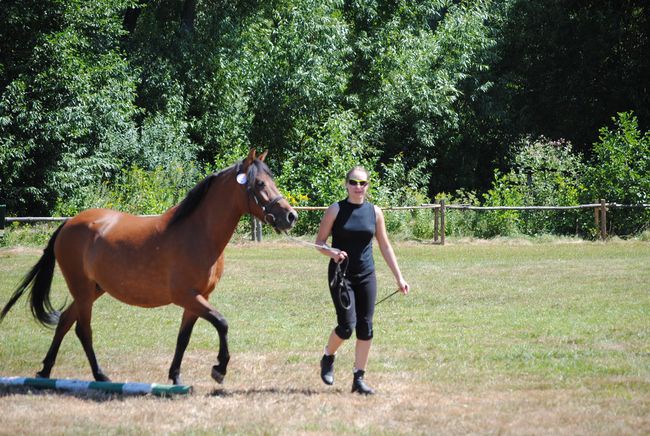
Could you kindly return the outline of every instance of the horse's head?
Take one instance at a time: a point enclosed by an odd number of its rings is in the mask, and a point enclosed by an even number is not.
[[[277,232],[290,229],[295,225],[298,215],[279,191],[268,167],[264,162],[267,151],[258,156],[253,148],[237,170],[237,182],[245,188],[247,197],[248,211],[262,221],[272,226]]]

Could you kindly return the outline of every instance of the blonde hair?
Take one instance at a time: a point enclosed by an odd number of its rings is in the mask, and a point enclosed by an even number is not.
[[[369,173],[364,167],[360,166],[355,166],[347,172],[345,179],[346,183],[350,180],[350,177],[353,172],[357,171],[361,171],[365,173],[367,178],[369,179]]]

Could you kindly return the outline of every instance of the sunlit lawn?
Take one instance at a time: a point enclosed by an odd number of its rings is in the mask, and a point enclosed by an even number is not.
[[[374,342],[367,379],[380,393],[367,400],[348,394],[353,356],[352,344],[344,345],[337,360],[337,385],[324,387],[318,376],[318,359],[335,318],[326,284],[326,259],[311,249],[277,240],[258,244],[233,244],[227,248],[226,273],[210,301],[227,317],[230,327],[231,367],[224,386],[216,385],[208,375],[216,359],[217,335],[206,321],[197,323],[183,368],[186,382],[196,387],[193,396],[170,401],[152,398],[87,397],[0,388],[0,407],[4,429],[39,433],[44,429],[28,420],[51,420],[53,433],[99,431],[112,433],[167,432],[284,433],[324,432],[405,433],[547,433],[649,433],[650,422],[650,243],[633,241],[550,243],[499,242],[452,243],[445,246],[405,243],[395,245],[402,270],[414,289],[409,296],[396,295],[377,307]],[[182,310],[176,307],[145,309],[128,307],[104,295],[95,306],[93,322],[96,353],[105,371],[115,380],[165,383]],[[48,348],[52,333],[38,326],[23,303],[16,305],[0,326],[0,375],[33,376]],[[4,305],[20,278],[41,254],[34,249],[4,249],[0,251],[0,304]],[[52,377],[90,379],[90,370],[73,331],[64,342]],[[395,290],[394,280],[376,251],[381,298]],[[67,293],[59,273],[54,282],[54,301],[63,306]],[[148,416],[146,422],[137,421],[138,410]]]

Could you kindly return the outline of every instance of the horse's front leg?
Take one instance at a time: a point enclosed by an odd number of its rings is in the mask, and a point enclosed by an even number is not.
[[[227,337],[228,327],[226,320],[220,313],[215,310],[213,313],[217,322],[213,323],[217,331],[220,339],[219,350],[217,358],[218,360],[217,365],[214,365],[212,369],[211,375],[218,383],[222,383],[227,371],[227,366],[229,362],[230,358],[228,347],[228,341]]]
[[[177,340],[176,348],[173,360],[169,370],[169,378],[175,386],[182,384],[181,377],[181,370],[180,369],[183,357],[191,336],[195,323],[198,318],[198,316],[192,312],[186,309],[184,312]]]
[[[227,366],[230,359],[227,336],[228,330],[228,325],[226,320],[202,295],[195,293],[191,299],[186,299],[182,305],[185,309],[206,320],[214,326],[218,333],[220,342],[219,345],[218,360],[217,365],[213,366],[211,375],[218,383],[222,383],[227,371]]]

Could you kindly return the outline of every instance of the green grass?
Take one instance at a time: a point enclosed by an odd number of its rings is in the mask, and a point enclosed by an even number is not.
[[[497,432],[505,421],[515,433],[538,433],[550,428],[565,433],[646,433],[650,428],[650,244],[642,241],[575,242],[502,242],[451,243],[443,246],[408,243],[394,244],[401,268],[413,290],[409,296],[396,295],[377,307],[373,347],[368,378],[386,397],[373,400],[377,410],[367,411],[367,431],[419,433],[436,432]],[[242,421],[232,416],[226,423],[206,420],[190,425],[189,431],[201,432],[283,433],[286,428],[293,432],[335,432],[349,424],[336,413],[358,400],[345,394],[348,380],[334,401],[317,379],[317,361],[335,318],[326,283],[326,259],[311,249],[277,240],[263,243],[229,245],[226,255],[226,273],[210,300],[229,321],[233,373],[228,375],[234,385],[233,393],[222,398],[202,396],[215,387],[208,378],[209,368],[216,358],[217,337],[212,326],[201,320],[196,325],[184,367],[185,381],[198,387],[197,401],[237,401],[260,408],[265,421]],[[178,307],[147,309],[128,307],[104,295],[95,305],[93,323],[96,353],[105,371],[117,381],[125,379],[165,383],[181,315]],[[17,304],[0,326],[0,375],[30,376],[39,368],[53,333],[36,325],[24,304]],[[41,254],[37,250],[0,250],[0,304],[4,306],[17,282]],[[65,339],[52,377],[90,379],[90,370],[73,331]],[[395,290],[393,278],[376,250],[380,298]],[[345,344],[338,356],[337,371],[346,375],[353,361],[353,344]],[[391,409],[388,391],[403,393],[405,404],[419,403],[401,411]],[[271,420],[277,403],[303,410],[303,416],[287,415]],[[54,284],[54,301],[62,306],[68,293],[58,272]],[[453,415],[458,397],[474,402],[472,411]],[[283,379],[274,398],[274,378],[268,374],[290,374],[290,380]],[[250,389],[264,382],[270,398]],[[316,390],[313,407],[305,411],[313,398],[295,393]],[[523,411],[536,414],[529,420],[517,421]],[[0,393],[0,402],[23,401]],[[125,428],[106,426],[112,433],[122,433]],[[498,413],[500,425],[495,427],[491,413]]]

